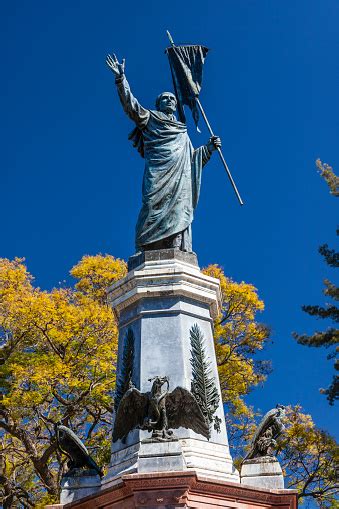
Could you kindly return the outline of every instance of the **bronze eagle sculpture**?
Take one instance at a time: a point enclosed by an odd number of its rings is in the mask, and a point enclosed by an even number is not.
[[[245,459],[246,460],[266,456],[273,456],[275,448],[277,447],[276,439],[282,434],[285,429],[282,419],[285,415],[285,406],[277,404],[275,408],[267,412],[261,421],[253,437],[251,444],[251,448]]]
[[[199,406],[194,396],[187,390],[181,387],[177,387],[171,392],[169,392],[169,378],[156,376],[148,381],[153,381],[151,391],[146,393],[142,393],[134,387],[127,390],[123,396],[117,409],[113,432],[113,443],[119,439],[125,440],[129,432],[136,428],[152,432],[151,440],[166,441],[175,439],[173,431],[168,428],[175,428],[184,427],[192,430],[208,439],[209,437],[209,427]],[[162,388],[166,383],[167,387],[163,392]]]
[[[55,433],[58,447],[69,459],[67,463],[69,470],[66,475],[72,475],[72,470],[80,468],[86,468],[90,470],[94,470],[101,478],[103,475],[103,471],[89,454],[88,450],[82,442],[72,430],[58,422],[54,424]]]

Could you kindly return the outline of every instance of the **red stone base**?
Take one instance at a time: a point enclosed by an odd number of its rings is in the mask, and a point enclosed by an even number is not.
[[[193,472],[167,472],[154,474],[132,474],[123,476],[120,483],[103,491],[99,494],[84,498],[80,501],[62,506],[45,506],[50,508],[55,507],[66,509],[176,509],[182,508],[189,509],[219,509],[223,508],[234,509],[297,509],[297,492],[293,490],[266,490],[229,482],[219,481],[200,476]]]

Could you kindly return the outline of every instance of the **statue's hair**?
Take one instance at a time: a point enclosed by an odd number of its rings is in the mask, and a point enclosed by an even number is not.
[[[161,98],[164,94],[169,94],[171,95],[175,98],[176,102],[177,105],[177,99],[174,93],[170,92],[163,92],[157,96],[155,104],[156,108],[156,110],[160,111],[159,110],[159,106]]]

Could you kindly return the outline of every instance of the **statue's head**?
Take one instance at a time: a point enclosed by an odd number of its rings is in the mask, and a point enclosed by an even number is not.
[[[157,110],[167,114],[173,114],[176,109],[177,105],[177,101],[176,97],[173,93],[169,92],[163,92],[157,97],[156,102],[156,108]]]

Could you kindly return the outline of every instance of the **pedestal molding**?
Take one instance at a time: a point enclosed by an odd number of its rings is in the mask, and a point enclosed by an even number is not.
[[[127,508],[144,509],[153,508],[163,509],[166,503],[170,507],[193,507],[197,509],[204,509],[227,508],[248,509],[252,506],[258,509],[297,509],[297,490],[268,490],[241,485],[236,483],[218,480],[212,480],[193,471],[189,472],[171,472],[152,474],[131,474],[122,476],[118,483],[103,490],[95,496],[91,496],[71,504],[64,505],[62,509],[122,509]]]
[[[150,393],[151,381],[158,376],[169,376],[171,393],[178,386],[191,393],[193,376],[192,363],[197,354],[193,353],[191,332],[195,326],[200,332],[206,363],[209,367],[209,376],[214,385],[217,403],[212,413],[219,426],[213,425],[213,421],[209,422],[210,432],[208,441],[207,435],[194,431],[196,424],[186,426],[173,422],[172,427],[181,449],[171,456],[159,445],[159,450],[163,450],[163,454],[144,452],[143,440],[150,437],[148,431],[135,428],[129,429],[124,443],[118,440],[113,442],[109,473],[102,485],[107,485],[118,477],[135,471],[139,473],[152,472],[195,470],[208,477],[239,482],[239,475],[233,465],[229,450],[213,338],[213,319],[219,312],[221,305],[221,293],[219,280],[201,273],[198,267],[184,262],[180,257],[185,258],[186,254],[170,249],[171,260],[165,258],[166,252],[144,253],[145,262],[129,272],[126,277],[112,285],[108,291],[109,302],[115,311],[119,322],[119,346],[117,368],[117,378],[123,371],[126,340],[129,334],[133,334],[133,365],[128,368],[132,374],[130,379],[142,394]]]
[[[145,262],[142,269],[136,269],[130,272],[121,280],[113,284],[107,291],[109,304],[113,307],[118,318],[122,310],[143,298],[166,296],[183,296],[207,304],[210,308],[212,318],[214,318],[219,314],[221,306],[221,293],[219,280],[203,274],[194,266],[177,262],[169,264],[164,260],[155,262]]]

